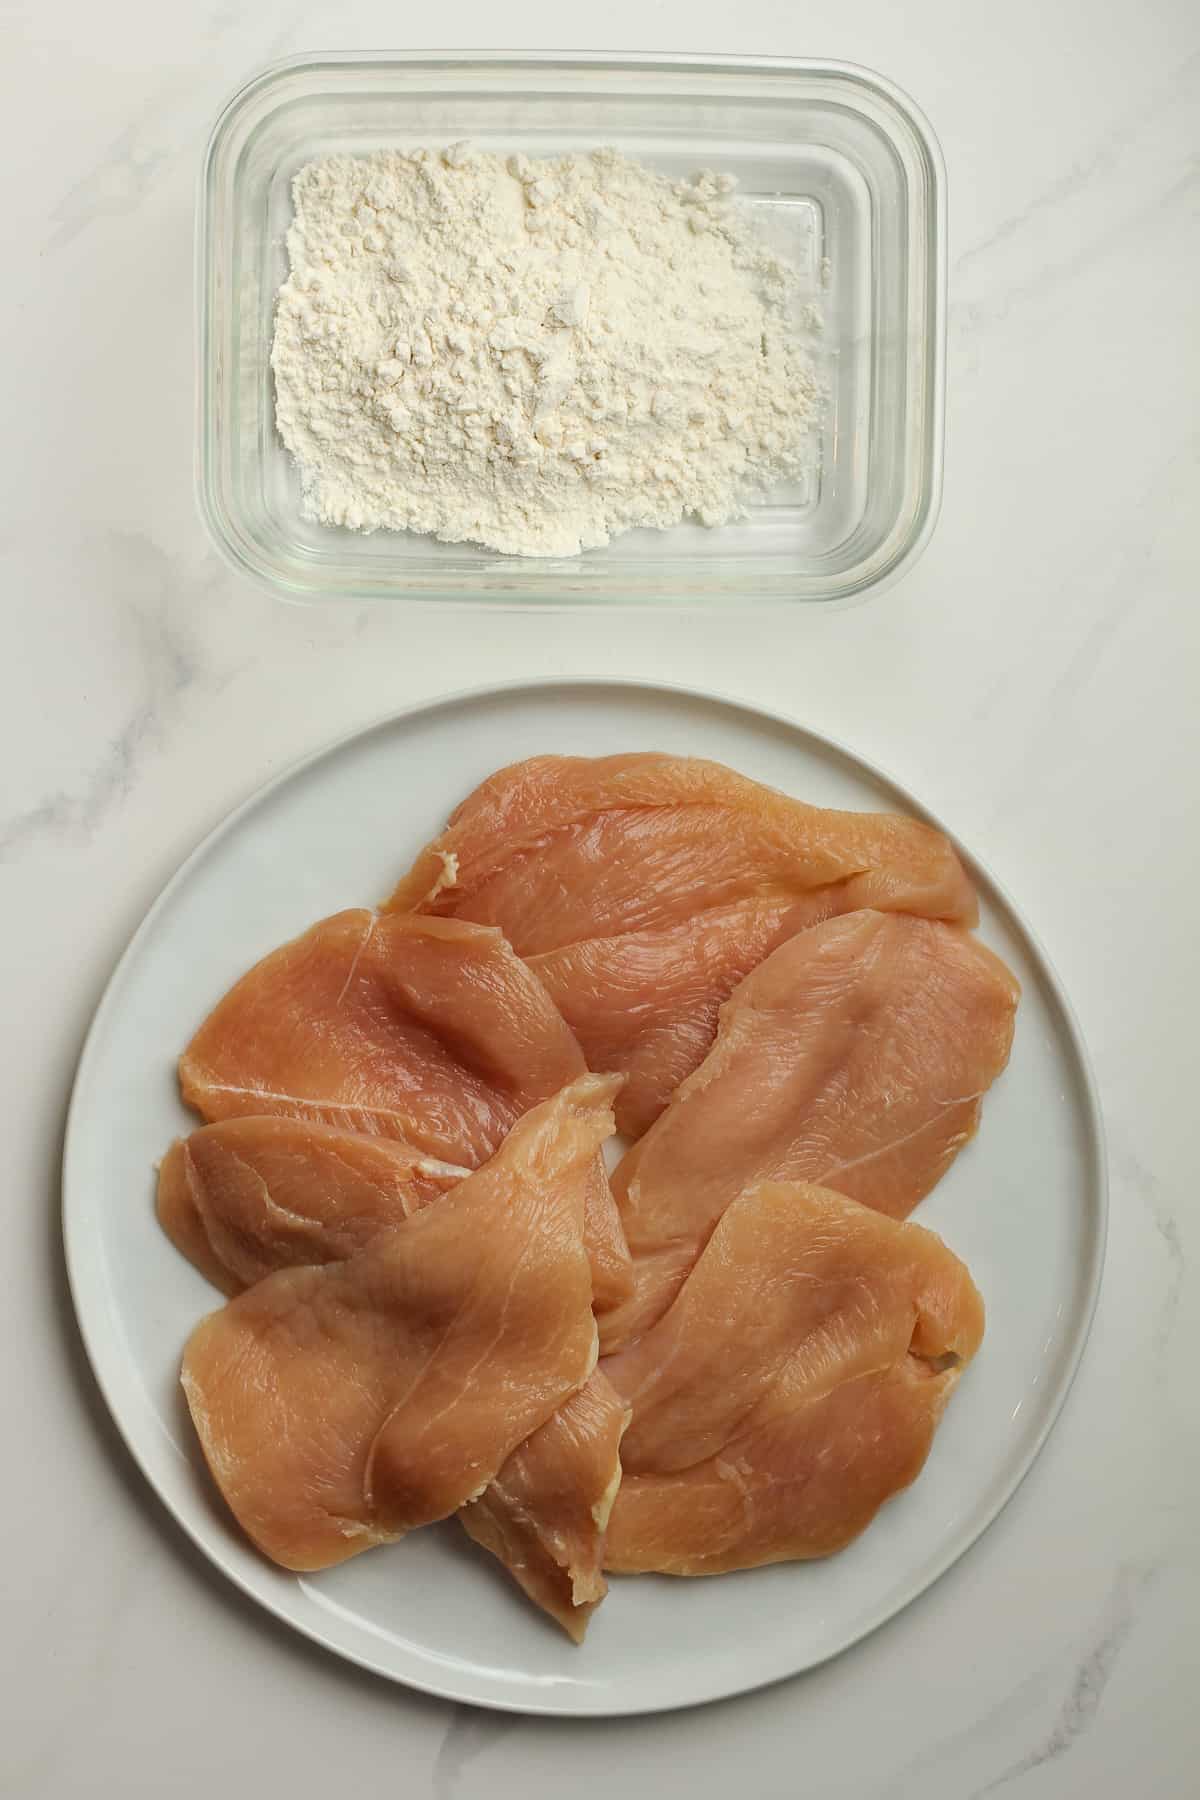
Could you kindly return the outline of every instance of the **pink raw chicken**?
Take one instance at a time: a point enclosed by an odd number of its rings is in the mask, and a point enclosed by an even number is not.
[[[781,946],[743,981],[723,1009],[715,1046],[652,1129],[624,1156],[612,1179],[634,1262],[634,1295],[601,1319],[602,1346],[606,1352],[631,1342],[662,1316],[730,1202],[753,1182],[768,1178],[819,1182],[893,1217],[904,1217],[937,1182],[978,1126],[983,1094],[1007,1063],[1019,987],[1000,959],[959,928],[897,914],[859,911],[812,928]]]
[[[776,944],[822,919],[865,906],[969,923],[977,913],[973,887],[942,834],[908,817],[816,809],[702,759],[640,754],[595,758],[539,756],[493,774],[459,806],[446,830],[421,855],[388,901],[389,911],[420,911],[498,926],[537,972],[583,1047],[589,1066],[628,1074],[617,1108],[619,1128],[634,1136],[646,1129],[711,1046],[720,1003]]]
[[[280,1268],[346,1260],[391,1226],[447,1193],[470,1172],[420,1157],[396,1141],[270,1115],[233,1119],[202,1128],[172,1146],[161,1166],[158,1217],[174,1243],[216,1286],[233,1295]],[[598,1371],[551,1419],[514,1451],[485,1495],[458,1514],[468,1533],[496,1555],[532,1599],[579,1642],[606,1587],[602,1573],[604,1532],[620,1475],[619,1444],[628,1413]]]
[[[214,1285],[230,1296],[281,1268],[342,1261],[364,1247],[378,1234],[449,1191],[471,1171],[432,1159],[398,1141],[291,1118],[247,1116],[203,1127],[171,1146],[160,1168],[157,1207],[159,1221],[174,1244]]]
[[[541,984],[497,931],[463,922],[356,911],[335,914],[267,956],[236,983],[200,1028],[179,1063],[182,1095],[207,1121],[272,1114],[398,1141],[408,1155],[474,1169],[487,1160],[522,1114],[585,1071],[582,1051]],[[589,1185],[587,1227],[597,1306],[610,1305],[630,1292],[629,1260],[609,1186],[598,1160]]]
[[[891,1220],[831,1191],[804,1184],[764,1182],[732,1201],[668,1313],[635,1347],[605,1362],[603,1371],[633,1411],[621,1452],[625,1471],[609,1525],[606,1565],[614,1571],[701,1575],[832,1553],[862,1532],[886,1500],[918,1476],[950,1393],[982,1339],[984,1308],[965,1268],[931,1232]]]
[[[608,1589],[602,1573],[607,1526],[622,1477],[620,1446],[630,1411],[599,1369],[581,1389],[509,1459],[483,1495],[458,1514],[469,1535],[498,1558],[538,1606],[556,1620],[576,1642],[581,1642],[592,1614]]]
[[[321,1569],[453,1512],[481,1494],[517,1449],[581,1388],[595,1368],[596,1336],[582,1218],[590,1164],[612,1127],[613,1078],[586,1076],[519,1120],[494,1158],[438,1202],[378,1234],[366,1248],[342,1263],[286,1270],[263,1279],[196,1327],[185,1350],[181,1379],[212,1475],[241,1525],[267,1556],[293,1570]]]

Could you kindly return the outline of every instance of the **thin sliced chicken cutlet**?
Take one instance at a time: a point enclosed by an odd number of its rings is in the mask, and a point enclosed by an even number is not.
[[[205,1126],[172,1145],[160,1167],[157,1208],[160,1223],[177,1248],[216,1286],[230,1296],[283,1268],[343,1261],[363,1248],[380,1232],[445,1195],[471,1172],[467,1168],[435,1160],[398,1141],[280,1116],[247,1116]]]
[[[633,1137],[646,1129],[711,1046],[721,1002],[775,944],[825,918],[867,906],[971,924],[977,911],[973,888],[949,842],[935,829],[901,816],[834,811],[808,806],[710,761],[654,754],[593,758],[539,756],[497,772],[461,804],[446,829],[421,855],[388,901],[388,912],[424,912],[498,926],[537,970],[582,1045],[588,1064],[629,1075],[616,1109],[620,1129]]]
[[[949,1394],[983,1338],[983,1305],[968,1272],[934,1234],[871,1211],[839,1194],[807,1184],[764,1182],[732,1201],[668,1313],[637,1345],[601,1366],[633,1414],[621,1449],[625,1472],[609,1524],[605,1563],[613,1571],[700,1575],[827,1555],[845,1546],[869,1524],[881,1505],[920,1473]]]
[[[346,1262],[270,1274],[199,1325],[185,1348],[181,1379],[209,1467],[243,1530],[275,1562],[297,1571],[323,1568],[452,1513],[479,1495],[523,1442],[589,1379],[597,1356],[589,1265],[583,1241],[583,1210],[590,1165],[611,1128],[614,1079],[586,1076],[520,1119],[495,1157],[439,1201],[380,1234]]]
[[[622,1477],[620,1443],[631,1412],[600,1370],[514,1453],[482,1496],[464,1508],[458,1517],[472,1538],[499,1559],[537,1606],[550,1615],[577,1642],[582,1642],[590,1617],[608,1589],[602,1573],[607,1526]]]
[[[400,1142],[408,1154],[473,1169],[486,1162],[521,1115],[585,1071],[583,1053],[540,982],[497,930],[456,921],[353,910],[334,915],[265,957],[233,986],[202,1025],[179,1062],[182,1095],[209,1123],[249,1115],[277,1115]],[[603,1167],[598,1160],[588,1188],[587,1236],[598,1306],[612,1304],[631,1290],[628,1253]]]
[[[602,1316],[601,1339],[605,1353],[632,1342],[664,1314],[727,1206],[751,1183],[765,1179],[805,1180],[834,1188],[873,1209],[902,1219],[935,1184],[978,1126],[983,1094],[1008,1061],[1019,986],[1002,962],[967,932],[907,915],[862,911],[818,925],[778,947],[736,990],[723,1009],[714,1047],[651,1130],[626,1154],[612,1178],[634,1264],[634,1295]]]
[[[583,941],[527,960],[582,1043],[586,1037],[589,1065],[623,1070],[628,1080],[618,1105],[619,1126],[628,1137],[637,1138],[661,1115],[677,1087],[698,1067],[714,1041],[721,1005],[736,986],[778,944],[824,917],[830,904],[827,892],[808,901],[754,900],[704,910],[674,925]]]
[[[279,1269],[344,1261],[426,1204],[439,1200],[470,1173],[423,1157],[396,1141],[281,1117],[246,1117],[204,1127],[172,1146],[161,1167],[158,1198],[159,1221],[180,1250],[221,1290],[232,1296]],[[471,1536],[496,1555],[535,1603],[548,1612],[576,1641],[581,1641],[591,1614],[605,1592],[602,1569],[604,1530],[620,1476],[619,1442],[628,1414],[598,1371],[551,1419],[515,1450],[485,1494],[458,1515]]]
[[[425,910],[501,927],[520,955],[542,954],[586,939],[675,924],[697,912],[747,899],[808,897],[817,889],[854,881],[849,907],[898,904],[902,895],[935,916],[971,921],[976,917],[973,889],[951,847],[939,832],[902,816],[832,811],[809,806],[706,759],[649,753],[595,758],[542,756],[499,770],[469,795],[390,897],[387,910]]]

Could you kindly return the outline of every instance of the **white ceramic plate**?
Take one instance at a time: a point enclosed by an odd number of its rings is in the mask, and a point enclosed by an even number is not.
[[[954,1398],[919,1483],[888,1505],[862,1539],[834,1559],[703,1580],[617,1578],[581,1649],[540,1618],[455,1526],[436,1527],[312,1578],[272,1568],[244,1542],[209,1486],[176,1381],[182,1342],[215,1295],[159,1233],[152,1210],[155,1159],[192,1120],[176,1097],[174,1060],[219,994],[253,961],[324,914],[381,898],[461,795],[497,766],[535,752],[605,753],[640,748],[707,755],[816,804],[924,811],[877,771],[810,732],[735,703],[645,684],[568,682],[490,690],[421,706],[318,754],[253,797],[196,849],[152,908],[114,974],[85,1045],[72,1102],[64,1169],[65,1242],[72,1289],[86,1348],[112,1414],[149,1482],[211,1562],[278,1617],[347,1658],[438,1695],[501,1708],[564,1714],[640,1713],[712,1700],[803,1670],[840,1651],[906,1605],[966,1550],[992,1520],[1027,1471],[1059,1411],[1084,1345],[1102,1268],[1106,1210],[1100,1119],[1083,1048],[1057,979],[1012,906],[975,863],[983,905],[982,934],[1016,971],[1025,989],[1011,1065],[987,1101],[981,1132],[918,1214],[966,1259],[988,1303],[988,1337]]]

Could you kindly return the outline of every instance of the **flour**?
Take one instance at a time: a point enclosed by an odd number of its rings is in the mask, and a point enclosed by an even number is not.
[[[295,219],[287,237],[291,274],[279,293],[272,357],[280,434],[299,465],[306,514],[325,523],[362,530],[405,529],[521,555],[569,556],[633,527],[669,527],[689,514],[714,527],[741,516],[753,495],[810,467],[820,390],[804,340],[794,271],[760,241],[733,197],[733,177],[708,174],[677,184],[608,149],[544,161],[477,153],[459,144],[446,150],[333,157],[303,168],[294,181]]]

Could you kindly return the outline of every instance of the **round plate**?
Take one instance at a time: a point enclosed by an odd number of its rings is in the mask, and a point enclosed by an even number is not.
[[[174,1061],[216,999],[257,958],[325,914],[381,898],[458,799],[497,766],[540,751],[597,754],[647,748],[711,757],[815,804],[927,813],[896,785],[846,751],[788,722],[715,697],[635,683],[562,682],[491,690],[424,704],[316,755],[245,803],[192,854],[151,909],[113,975],[84,1048],[71,1107],[64,1168],[65,1241],[72,1290],[85,1345],[111,1413],[150,1484],[211,1562],[274,1614],[345,1657],[438,1695],[501,1708],[559,1714],[628,1714],[695,1704],[749,1689],[820,1663],[888,1619],[938,1577],[985,1530],[1030,1466],[1061,1406],[1084,1346],[1100,1278],[1106,1221],[1101,1125],[1084,1049],[1059,984],[1029,932],[990,877],[968,858],[982,895],[982,935],[1013,967],[1025,989],[1010,1066],[987,1100],[981,1132],[919,1212],[968,1263],[989,1307],[986,1342],[951,1403],[920,1481],[887,1505],[861,1539],[832,1559],[701,1580],[617,1578],[581,1649],[572,1646],[453,1525],[438,1526],[314,1577],[294,1577],[266,1563],[242,1538],[208,1483],[177,1381],[181,1345],[215,1295],[158,1231],[152,1208],[155,1163],[173,1137],[195,1125],[177,1098]]]

